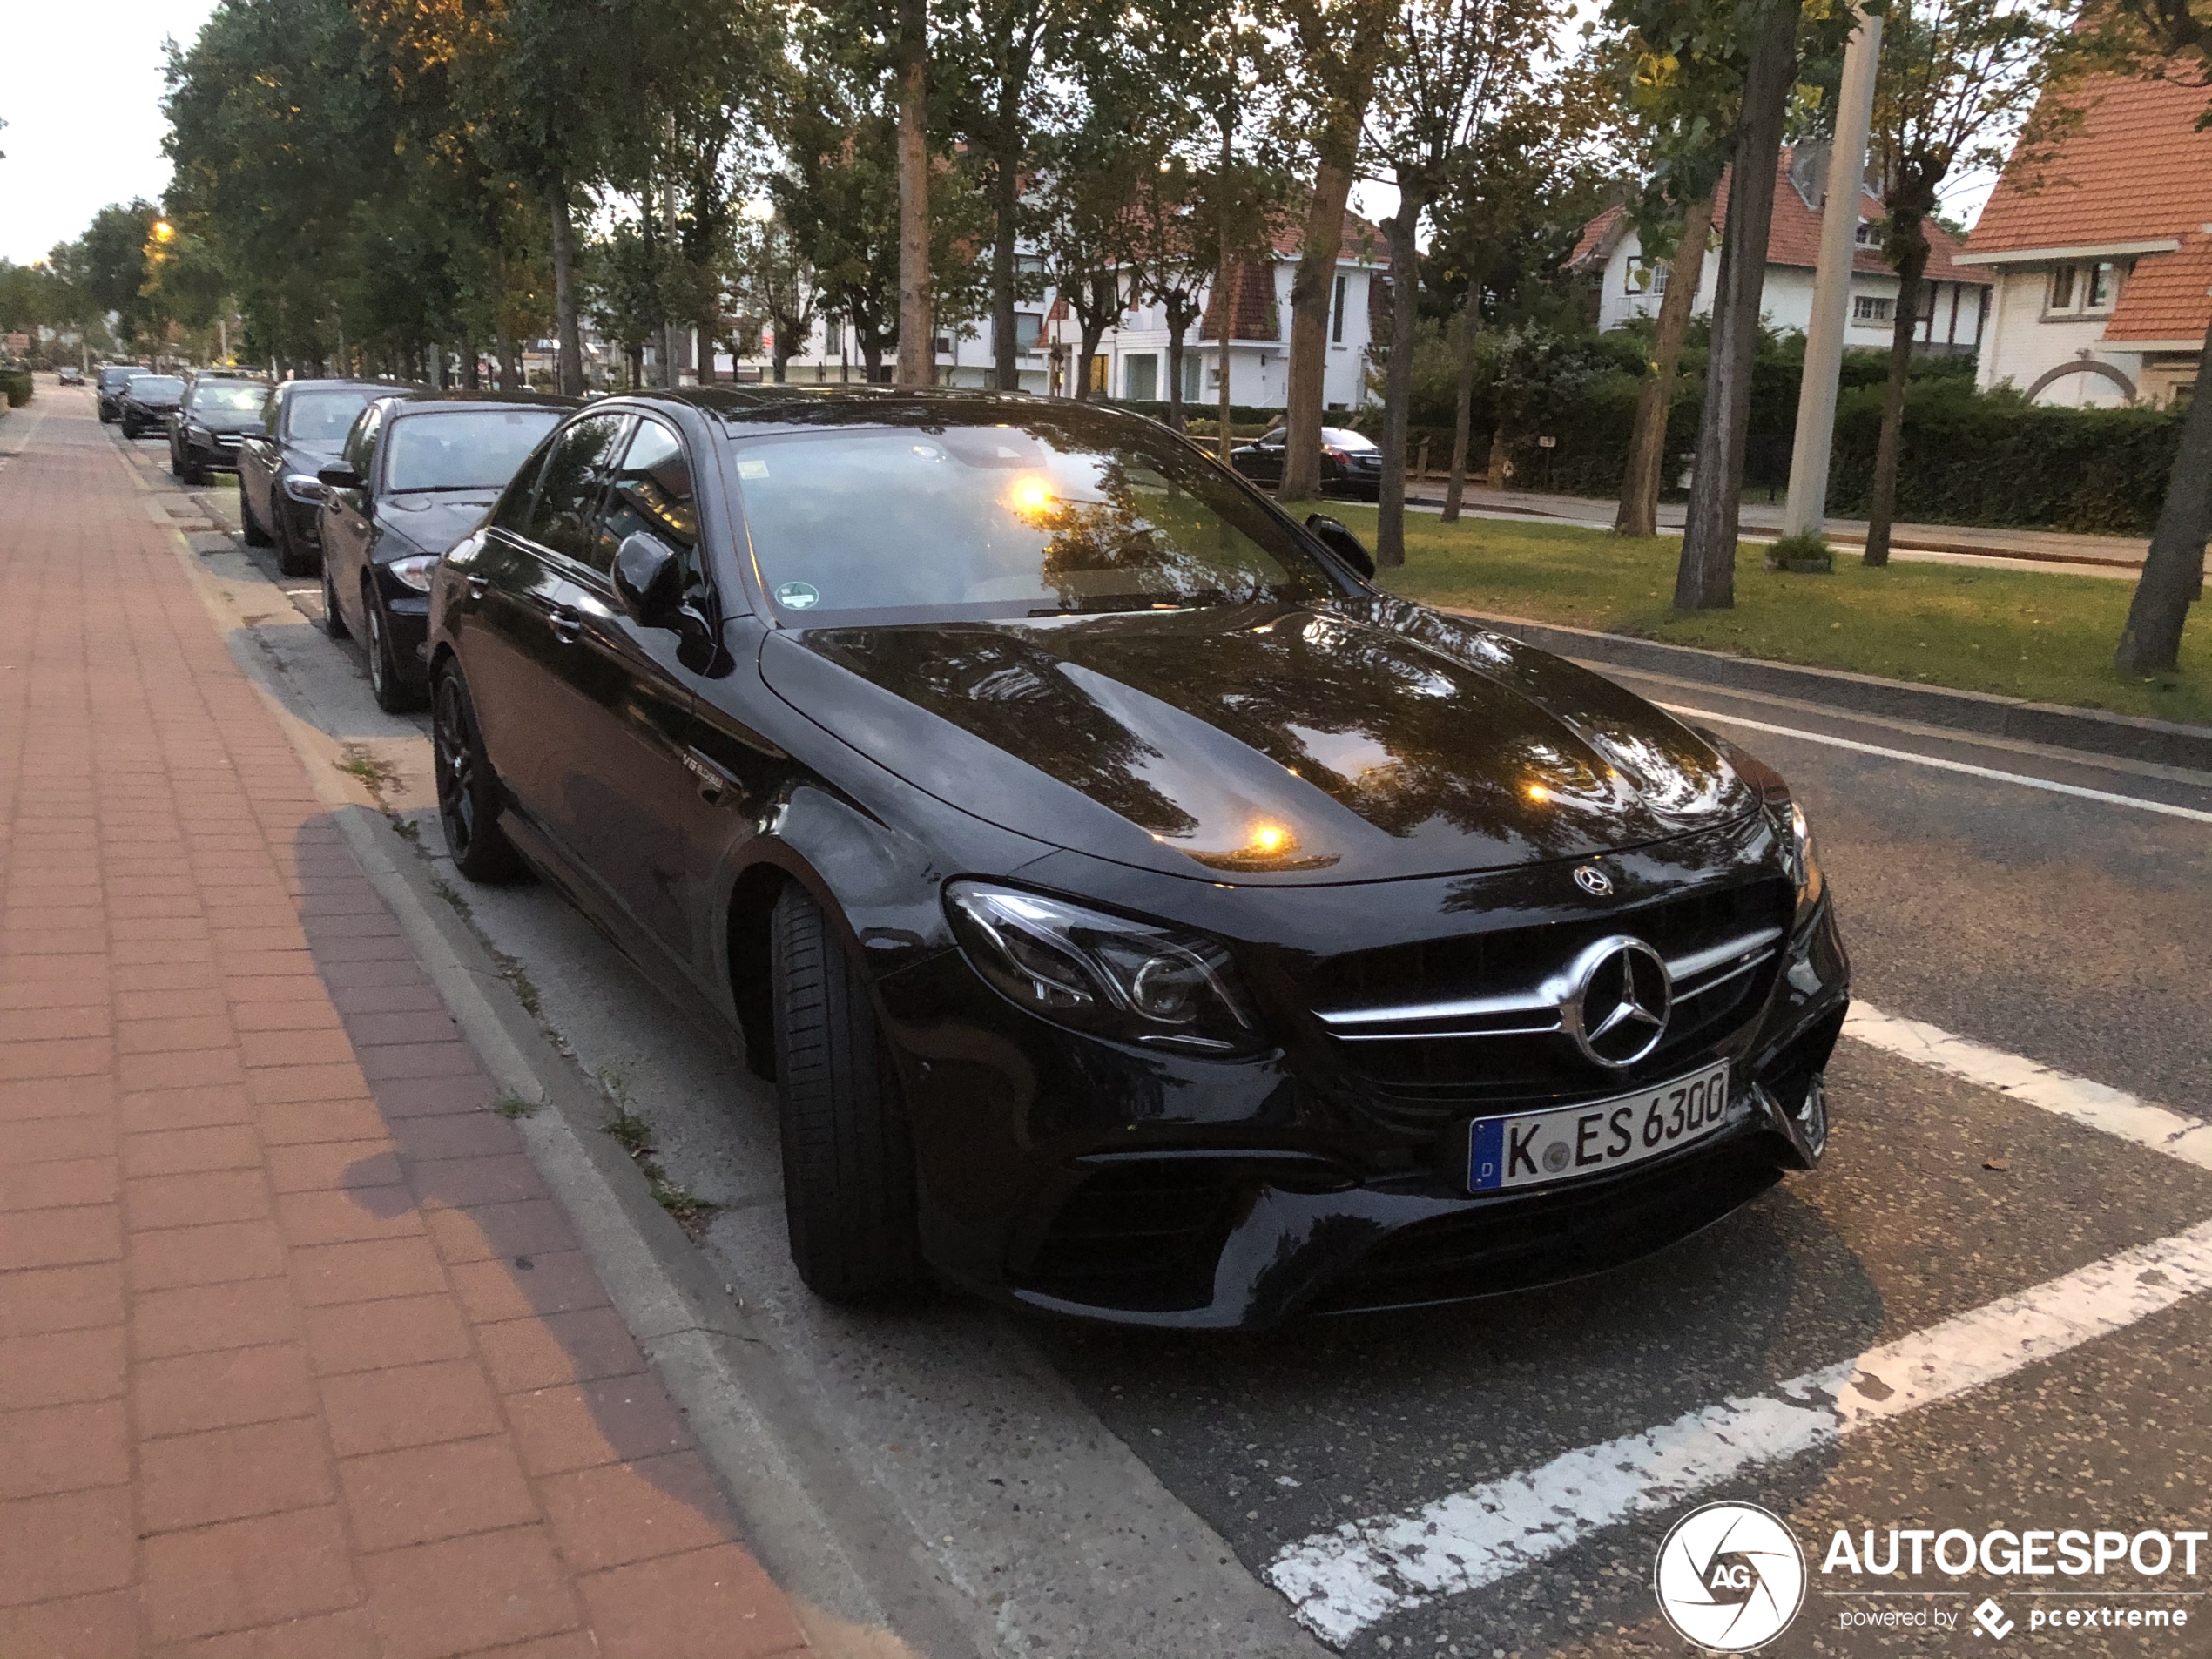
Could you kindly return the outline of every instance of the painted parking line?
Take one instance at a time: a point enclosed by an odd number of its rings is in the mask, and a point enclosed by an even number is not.
[[[1862,1003],[1854,1001],[1843,1031],[1850,1038],[2202,1168],[2212,1170],[2212,1123],[2143,1101],[2129,1094],[1951,1034],[1932,1025],[1887,1015]]]
[[[2212,812],[2005,771],[1802,729],[1776,725],[1716,711],[1660,702],[1657,705],[1678,716],[1704,719],[1783,737],[2080,799],[2212,825]]]
[[[1339,1645],[1388,1615],[1484,1588],[1566,1551],[1598,1530],[1668,1508],[1748,1469],[1814,1450],[1855,1432],[1969,1392],[2212,1289],[2212,1221],[2128,1251],[1834,1365],[1785,1381],[1764,1396],[1730,1399],[1635,1435],[1565,1453],[1543,1466],[1444,1497],[1410,1512],[1349,1522],[1284,1547],[1262,1575],[1317,1634]],[[2212,1124],[1942,1030],[1856,1004],[1845,1025],[1846,1036],[2201,1168],[2212,1169]]]
[[[2179,1234],[2128,1250],[2019,1294],[2005,1298],[1838,1364],[1782,1382],[1770,1395],[1727,1400],[1636,1435],[1568,1453],[1537,1468],[1448,1496],[1410,1513],[1348,1523],[1285,1547],[1263,1574],[1315,1633],[1339,1645],[1388,1615],[1493,1584],[1565,1551],[1601,1529],[1667,1508],[1746,1469],[1817,1449],[1858,1432],[1971,1391],[2134,1324],[2212,1287],[2212,1221]]]

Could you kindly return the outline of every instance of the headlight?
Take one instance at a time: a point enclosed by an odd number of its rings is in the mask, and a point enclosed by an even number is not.
[[[1247,1007],[1225,946],[1204,936],[1102,914],[1041,895],[962,880],[947,887],[948,910],[968,961],[987,981],[1015,1005],[1048,1020],[1100,1036],[1211,1056],[1251,1054],[1265,1046]]]
[[[1824,881],[1807,819],[1801,807],[1793,801],[1788,804],[1791,873],[1797,886],[1799,911],[1801,914],[1818,901],[1824,891]]]
[[[438,556],[411,556],[390,562],[383,569],[408,588],[428,594],[439,559]]]
[[[303,473],[289,473],[283,477],[282,483],[285,491],[292,499],[303,502],[320,502],[327,491],[318,477]]]

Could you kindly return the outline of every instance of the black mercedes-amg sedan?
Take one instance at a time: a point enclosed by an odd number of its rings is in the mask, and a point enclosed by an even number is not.
[[[495,881],[534,865],[618,939],[670,993],[735,1026],[752,1067],[778,1083],[789,1243],[809,1286],[833,1298],[884,1293],[927,1273],[1026,1306],[1130,1324],[1253,1328],[1304,1313],[1413,1305],[1511,1291],[1613,1267],[1707,1226],[1824,1150],[1824,1069],[1846,1010],[1848,968],[1808,826],[1782,778],[1581,668],[1372,587],[1365,550],[1332,520],[1297,521],[1173,433],[1129,415],[1015,396],[765,387],[605,399],[564,422],[435,574],[429,650],[440,815],[462,873]]]
[[[102,424],[113,424],[121,418],[121,397],[130,379],[152,372],[141,365],[109,364],[100,367],[96,383],[96,400],[98,419]]]
[[[212,469],[236,470],[239,448],[246,435],[262,427],[262,412],[273,389],[267,381],[245,376],[205,374],[193,377],[168,423],[171,474],[187,485],[206,485]]]
[[[325,627],[333,638],[358,637],[366,654],[372,691],[381,708],[395,713],[415,706],[426,685],[422,661],[432,575],[441,555],[476,527],[522,462],[578,400],[523,393],[399,393],[371,401],[359,415],[336,460],[319,470],[324,491],[320,525]]]
[[[408,388],[389,383],[335,380],[295,380],[279,384],[267,401],[260,429],[244,437],[238,455],[242,534],[251,546],[274,546],[280,571],[287,576],[303,576],[316,570],[320,563],[319,513],[324,490],[318,475],[320,468],[338,455],[361,408],[374,397]]]
[[[135,374],[125,383],[118,399],[118,419],[125,436],[134,441],[153,431],[165,431],[185,390],[185,382],[180,376],[156,374]]]
[[[1324,493],[1373,502],[1379,497],[1383,454],[1374,441],[1352,428],[1325,428],[1321,430],[1320,481]],[[1275,486],[1281,482],[1286,457],[1287,435],[1285,428],[1277,428],[1250,444],[1237,446],[1231,453],[1236,469],[1255,482]]]

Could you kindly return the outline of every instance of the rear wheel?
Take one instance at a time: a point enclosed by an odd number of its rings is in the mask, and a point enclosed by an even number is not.
[[[497,822],[500,806],[498,784],[482,742],[470,698],[458,670],[448,662],[437,678],[434,699],[433,735],[438,806],[447,843],[459,873],[473,882],[493,884],[513,880],[523,873],[523,863]]]
[[[817,1294],[832,1300],[860,1299],[913,1283],[919,1271],[914,1170],[899,1083],[863,981],[813,896],[794,883],[781,893],[772,914],[772,939],[776,1054],[787,1227],[791,1252],[802,1280]]]

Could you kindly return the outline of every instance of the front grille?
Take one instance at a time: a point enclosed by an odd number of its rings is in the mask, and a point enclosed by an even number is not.
[[[1323,964],[1315,999],[1364,1111],[1379,1125],[1404,1136],[1431,1135],[1450,1122],[1481,1111],[1540,1108],[1623,1093],[1683,1070],[1715,1049],[1763,1004],[1774,981],[1795,895],[1786,881],[1767,880],[1669,900],[1595,918],[1461,936],[1352,954]],[[1556,1004],[1543,990],[1586,946],[1615,933],[1641,938],[1676,968],[1675,997],[1665,1041],[1631,1069],[1610,1069],[1592,1064],[1561,1027]]]

